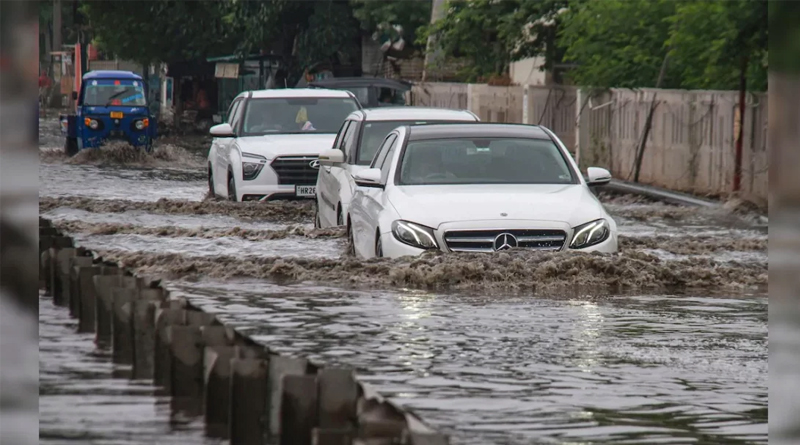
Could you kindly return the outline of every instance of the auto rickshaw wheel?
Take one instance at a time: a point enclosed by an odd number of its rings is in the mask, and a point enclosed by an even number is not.
[[[77,154],[79,150],[78,145],[77,138],[73,138],[67,137],[65,141],[65,145],[64,149],[67,156],[71,157]]]

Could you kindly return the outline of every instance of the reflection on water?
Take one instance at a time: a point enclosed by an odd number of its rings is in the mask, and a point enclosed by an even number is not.
[[[358,366],[359,376],[399,403],[417,411],[424,419],[454,435],[454,443],[517,443],[575,441],[596,443],[687,442],[730,443],[767,441],[767,302],[765,298],[723,299],[659,296],[551,300],[519,297],[497,298],[433,295],[421,292],[367,293],[297,286],[283,287],[253,281],[241,283],[177,283],[174,288],[276,350],[310,355],[314,359]]]
[[[135,381],[114,376],[126,374],[130,367],[112,364],[110,352],[95,349],[93,334],[77,334],[77,320],[70,318],[68,309],[54,306],[51,299],[39,296],[39,377],[40,381],[39,416],[40,444],[69,444],[138,445],[147,443],[162,444],[219,444],[219,441],[204,438],[202,421],[170,421],[169,399],[155,396],[155,388],[146,381]]]

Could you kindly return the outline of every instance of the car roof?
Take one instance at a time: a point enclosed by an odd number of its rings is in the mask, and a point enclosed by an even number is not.
[[[97,70],[95,71],[91,71],[86,73],[83,77],[84,80],[103,79],[117,79],[121,80],[125,79],[142,80],[142,77],[130,71],[112,70]]]
[[[339,78],[332,78],[312,81],[308,85],[323,87],[352,87],[379,86],[388,87],[397,89],[410,90],[413,84],[409,82],[397,79],[362,77],[341,77]]]
[[[420,140],[450,138],[471,137],[475,138],[488,137],[519,138],[546,139],[551,139],[547,132],[540,126],[520,124],[482,123],[470,123],[434,124],[408,126],[409,132],[409,140]]]
[[[252,98],[349,98],[353,97],[351,93],[341,90],[310,88],[285,88],[281,89],[254,90],[242,92],[238,97],[243,97],[248,96]]]
[[[369,108],[353,112],[348,118],[355,117],[363,121],[403,121],[419,119],[430,120],[461,120],[466,122],[471,121],[477,121],[478,118],[472,112],[465,110],[458,110],[429,107],[419,107],[410,106],[406,107],[391,107]]]

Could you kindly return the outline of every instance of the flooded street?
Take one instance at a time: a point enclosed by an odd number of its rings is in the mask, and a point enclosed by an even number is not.
[[[310,203],[233,203],[208,199],[202,150],[165,144],[167,154],[129,158],[116,152],[67,159],[58,154],[57,122],[41,122],[40,212],[82,245],[140,271],[165,278],[169,288],[278,352],[302,354],[318,361],[356,366],[360,378],[451,436],[454,444],[605,443],[767,443],[767,234],[765,218],[719,210],[673,206],[627,196],[600,195],[621,229],[619,255],[522,252],[487,254],[432,254],[413,259],[360,261],[346,256],[343,230],[313,230]],[[97,351],[90,335],[77,334],[67,311],[43,297],[40,307],[41,429],[48,443],[205,443],[201,424],[170,421],[169,405],[150,386],[126,379],[104,351]]]

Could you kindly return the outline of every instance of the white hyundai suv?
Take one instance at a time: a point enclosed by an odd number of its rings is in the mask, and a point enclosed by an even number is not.
[[[347,91],[319,89],[273,89],[243,92],[234,99],[228,111],[226,122],[212,127],[209,132],[214,137],[208,156],[208,177],[209,191],[212,196],[222,196],[234,201],[265,200],[284,198],[314,198],[319,168],[318,154],[333,145],[337,132],[348,115],[362,108],[353,94]]]
[[[369,108],[353,112],[346,119],[335,140],[332,148],[321,153],[319,158],[321,166],[317,182],[317,213],[315,217],[315,226],[320,227],[343,226],[350,202],[356,187],[353,175],[359,171],[368,168],[380,145],[389,132],[400,126],[428,124],[478,122],[479,118],[471,111],[421,107],[393,107],[389,108]]]

